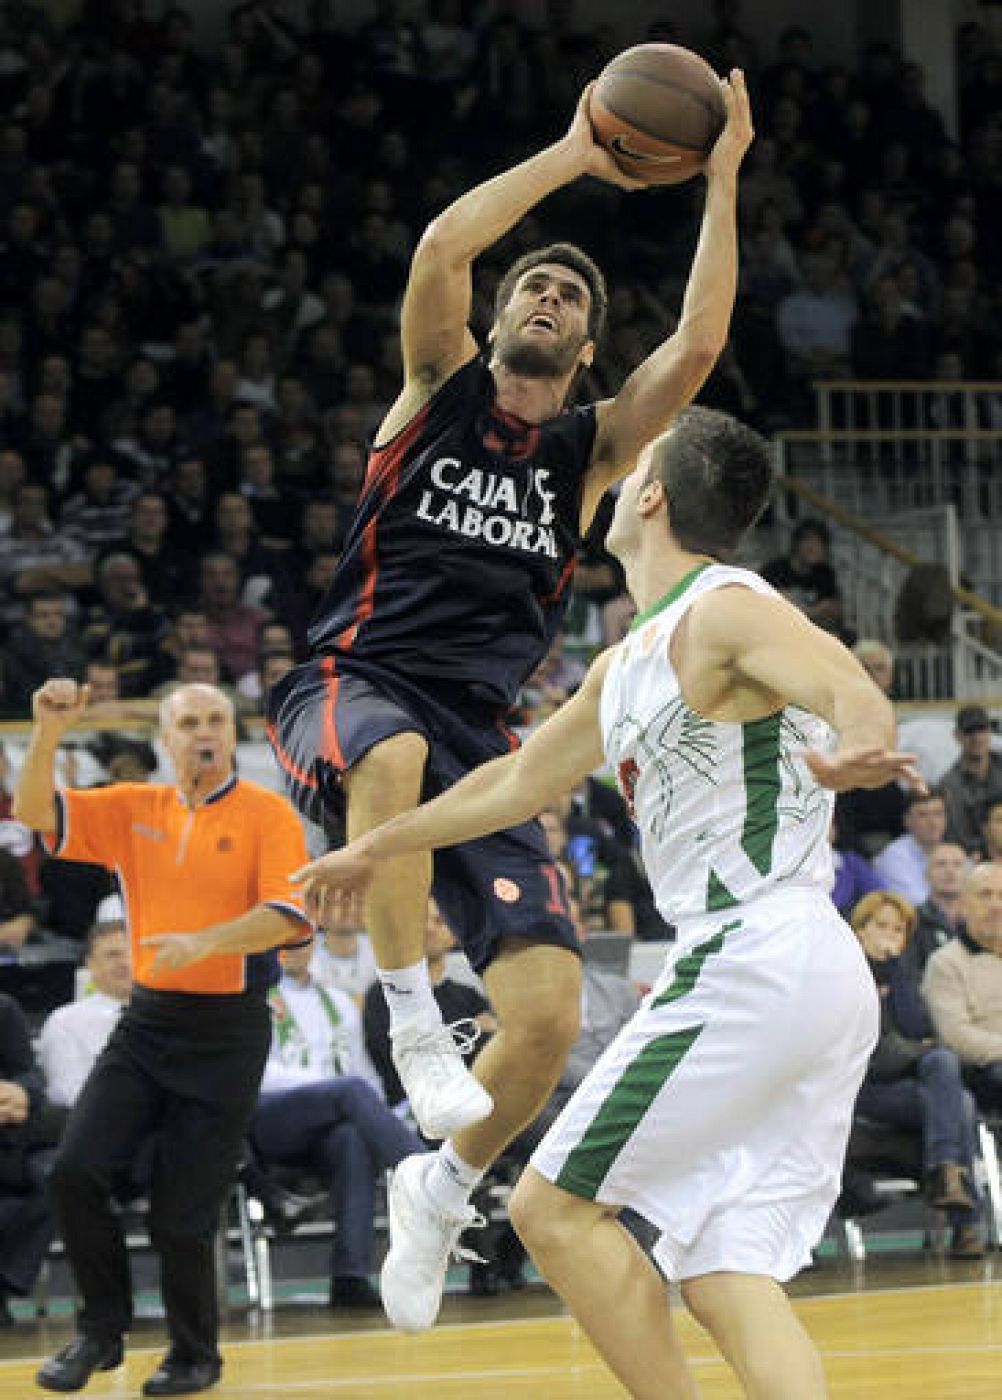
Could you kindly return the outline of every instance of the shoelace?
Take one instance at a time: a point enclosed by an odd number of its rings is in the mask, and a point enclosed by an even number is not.
[[[463,1018],[447,1025],[445,1029],[449,1032],[460,1055],[464,1057],[471,1052],[484,1032],[474,1018]]]
[[[457,1262],[476,1264],[484,1264],[489,1262],[472,1248],[460,1244],[458,1235],[450,1251],[451,1258]],[[470,1219],[463,1226],[461,1233],[465,1233],[466,1230],[486,1228],[487,1218],[478,1211],[474,1210]]]
[[[448,1035],[461,1058],[470,1053],[483,1032],[473,1018],[466,1018],[447,1025],[428,1029],[410,1045],[405,1046],[404,1055],[421,1055],[429,1051],[443,1051],[443,1038]],[[452,1072],[449,1063],[431,1055],[424,1061],[424,1072],[437,1080],[447,1076]]]

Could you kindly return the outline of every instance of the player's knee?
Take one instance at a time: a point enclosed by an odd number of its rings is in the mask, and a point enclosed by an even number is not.
[[[561,1063],[577,1038],[580,1028],[580,1009],[577,1000],[565,1001],[544,1001],[522,1008],[505,1018],[504,1027],[507,1036],[518,1043],[519,1054],[525,1057],[524,1064],[551,1064],[558,1059]]]
[[[523,1173],[509,1201],[509,1217],[516,1232],[543,1272],[551,1265],[557,1269],[568,1251],[579,1255],[585,1234],[606,1211],[595,1203],[572,1194],[551,1183],[530,1167]]]
[[[688,1312],[705,1328],[711,1331],[716,1312],[714,1305],[712,1286],[708,1288],[704,1278],[685,1279],[680,1286],[681,1295]]]
[[[511,1224],[527,1249],[534,1253],[542,1253],[552,1240],[554,1231],[559,1231],[559,1196],[563,1194],[531,1169],[524,1172],[515,1187],[509,1201],[509,1216]]]

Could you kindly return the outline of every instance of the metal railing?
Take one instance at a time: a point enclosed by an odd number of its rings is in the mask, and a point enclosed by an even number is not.
[[[784,435],[793,452],[798,441],[811,445],[821,443],[820,455],[829,477],[821,489],[834,499],[842,499],[841,489],[857,493],[858,502],[843,501],[858,513],[867,513],[867,507],[880,513],[954,503],[963,521],[1002,518],[1002,381],[817,381],[814,386],[817,412],[817,433]]]
[[[833,525],[832,563],[843,585],[848,616],[858,636],[876,637],[890,645],[896,654],[898,691],[901,699],[934,700],[994,695],[1002,691],[1002,611],[968,588],[969,527],[962,529],[956,504],[949,499],[921,505],[873,488],[859,462],[847,456],[841,463],[834,460],[834,449],[842,445],[867,446],[888,436],[855,430],[851,433],[782,434],[775,440],[783,486],[776,498],[775,523],[787,538],[791,526],[806,514],[819,515]],[[953,603],[946,641],[903,644],[898,637],[897,612],[901,592],[914,567],[925,562],[943,566]],[[985,591],[997,596],[1002,590],[1002,571],[994,575]],[[916,442],[922,434],[893,435]]]

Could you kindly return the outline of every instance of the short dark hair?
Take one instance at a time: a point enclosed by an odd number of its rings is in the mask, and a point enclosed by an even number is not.
[[[821,520],[815,517],[807,517],[797,524],[791,536],[791,547],[796,548],[805,538],[816,538],[828,548],[830,544],[830,532],[826,524]]]
[[[112,934],[126,934],[127,926],[123,917],[115,919],[96,922],[88,929],[85,939],[84,952],[84,962],[88,959],[103,938]]]
[[[905,815],[915,808],[931,802],[937,801],[945,805],[945,800],[942,794],[935,790],[912,790],[905,795],[904,810]]]
[[[1002,806],[1002,791],[996,790],[984,797],[979,810],[979,825],[983,827],[987,824],[996,808]]]
[[[664,489],[672,535],[683,549],[725,561],[732,557],[742,539],[764,510],[773,487],[774,469],[770,447],[763,437],[730,415],[701,407],[688,407],[680,413],[671,429],[654,443],[647,479],[660,481]]]
[[[604,331],[608,307],[608,295],[604,276],[593,260],[579,246],[566,242],[557,242],[525,254],[508,268],[497,287],[495,298],[494,315],[496,320],[506,306],[519,279],[534,268],[544,264],[557,264],[577,272],[587,284],[590,295],[588,330],[589,338],[598,344]]]

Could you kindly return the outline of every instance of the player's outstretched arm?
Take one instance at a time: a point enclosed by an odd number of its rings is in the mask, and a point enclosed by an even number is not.
[[[89,703],[89,687],[67,678],[53,678],[45,682],[32,696],[33,729],[14,793],[12,815],[29,827],[40,832],[53,832],[57,824],[55,797],[55,759],[64,732],[81,718]]]
[[[290,878],[305,889],[307,913],[321,924],[336,909],[340,913],[356,907],[371,882],[380,861],[393,857],[448,846],[512,826],[535,816],[561,794],[574,788],[603,761],[599,713],[602,683],[612,652],[596,660],[578,692],[532,735],[523,748],[477,768],[437,798],[382,825],[347,845],[303,867]]]
[[[762,595],[744,587],[718,589],[697,602],[691,610],[686,649],[699,658],[700,682],[722,696],[752,695],[769,709],[795,704],[825,719],[839,738],[834,754],[806,753],[804,758],[819,782],[835,791],[882,786],[897,778],[918,789],[925,787],[912,754],[897,751],[892,705],[852,654],[835,637],[814,625],[794,606],[781,598]]]
[[[181,968],[215,955],[226,954],[251,954],[286,945],[297,936],[303,941],[312,936],[312,930],[296,916],[259,903],[244,914],[228,921],[192,932],[168,933],[146,936],[142,941],[157,950],[152,967],[154,973]]]
[[[736,206],[738,169],[753,136],[752,116],[743,74],[737,69],[722,83],[727,122],[706,162],[707,189],[701,229],[678,324],[672,335],[632,372],[614,399],[599,404],[598,435],[582,501],[582,529],[587,528],[604,491],[632,469],[642,448],[666,430],[679,411],[694,399],[726,344],[737,287],[738,259]]]
[[[406,389],[377,436],[380,442],[399,429],[427,397],[476,351],[476,343],[468,327],[472,297],[471,266],[476,257],[500,239],[536,204],[560,187],[587,173],[630,190],[641,185],[622,173],[610,155],[596,141],[586,112],[590,87],[583,92],[568,130],[560,139],[523,162],[474,187],[448,206],[426,229],[414,253],[402,308],[401,335]]]

